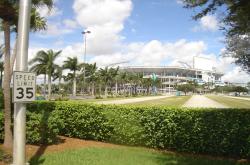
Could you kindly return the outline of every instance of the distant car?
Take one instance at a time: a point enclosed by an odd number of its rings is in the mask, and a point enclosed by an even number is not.
[[[239,96],[239,95],[236,91],[234,95],[235,96]]]

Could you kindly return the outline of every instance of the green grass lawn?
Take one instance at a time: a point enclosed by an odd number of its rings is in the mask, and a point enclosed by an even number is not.
[[[131,105],[157,105],[172,106],[181,106],[192,96],[175,96],[166,98],[163,99],[151,100],[140,102],[132,103],[128,103]]]
[[[243,100],[231,98],[221,96],[213,95],[208,95],[207,97],[220,103],[232,108],[248,108],[249,110],[250,106],[250,101],[246,100]]]
[[[102,148],[93,147],[89,148],[86,148],[74,150],[70,150],[62,152],[56,153],[47,154],[41,157],[32,158],[30,162],[31,165],[42,165],[40,164],[47,165],[236,165],[239,164],[235,161],[214,159],[202,157],[184,156],[179,156],[172,154],[168,153],[162,153],[155,151],[142,148],[132,148],[128,147],[112,148]],[[247,162],[245,165],[249,165]]]

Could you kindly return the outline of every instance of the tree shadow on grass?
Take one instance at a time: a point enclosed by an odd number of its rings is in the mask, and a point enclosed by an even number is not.
[[[201,156],[194,156],[196,155],[190,156],[184,156],[177,154],[178,155],[172,154],[161,154],[163,155],[158,155],[153,157],[154,162],[156,162],[156,164],[163,165],[236,165],[240,163],[235,160],[233,160],[214,158],[209,158]],[[244,165],[250,165],[250,162],[245,162]]]
[[[43,155],[45,151],[48,146],[47,145],[45,146],[40,146],[36,152],[31,158],[30,161],[30,165],[39,165],[44,163],[45,159],[46,158],[42,158],[42,154]]]
[[[37,149],[35,154],[31,157],[29,161],[30,163],[30,165],[40,165],[44,163],[45,159],[43,156],[45,152],[50,145],[40,145],[38,149]],[[56,144],[57,145],[58,145],[65,142],[65,140],[61,138],[58,138],[58,140]]]
[[[43,164],[45,160],[42,156],[45,152],[48,147],[49,147],[48,143],[57,144],[64,143],[64,139],[62,139],[55,134],[52,130],[54,129],[52,128],[50,128],[48,124],[49,124],[49,119],[52,113],[55,108],[55,103],[51,102],[48,103],[48,105],[45,103],[40,102],[42,103],[38,104],[31,104],[29,108],[31,114],[30,115],[30,116],[34,115],[31,113],[33,113],[37,115],[37,111],[35,110],[40,110],[40,116],[35,118],[36,119],[30,118],[30,120],[37,120],[37,118],[40,118],[40,124],[37,125],[39,129],[38,130],[39,135],[40,139],[38,143],[40,144],[34,155],[30,158],[30,163],[31,165],[34,164],[38,165]],[[51,141],[47,140],[49,139],[54,139]],[[32,127],[29,128],[32,129]]]

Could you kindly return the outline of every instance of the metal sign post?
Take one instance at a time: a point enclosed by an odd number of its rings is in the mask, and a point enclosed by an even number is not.
[[[30,18],[31,4],[31,0],[20,0],[19,3],[18,31],[17,48],[16,67],[16,71],[28,71],[28,46],[29,38]],[[14,104],[14,136],[13,157],[13,165],[25,165],[26,163],[25,157],[26,157],[25,151],[26,133],[26,105],[23,103],[18,102]],[[30,90],[29,89],[27,96],[31,95],[29,94]]]

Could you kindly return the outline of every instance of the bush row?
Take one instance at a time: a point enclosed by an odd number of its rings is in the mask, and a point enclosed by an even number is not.
[[[27,120],[27,140],[31,143],[50,143],[55,142],[58,134],[77,138],[102,141],[123,144],[144,146],[163,149],[171,149],[182,152],[201,153],[231,156],[250,157],[250,110],[238,109],[194,109],[159,107],[146,107],[126,106],[104,105],[86,104],[74,102],[38,102],[28,105]]]

